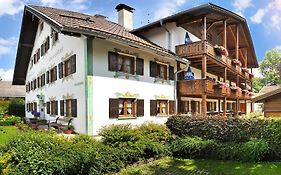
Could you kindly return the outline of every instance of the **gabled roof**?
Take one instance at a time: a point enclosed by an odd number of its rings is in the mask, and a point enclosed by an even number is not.
[[[29,5],[31,6],[25,6],[21,29],[15,66],[13,84],[18,84],[22,85],[25,84],[25,80],[27,69],[33,46],[35,38],[38,25],[39,19],[47,23],[55,30],[60,33],[71,35],[81,35],[98,37],[103,38],[107,38],[118,42],[127,44],[133,46],[133,47],[149,49],[162,54],[170,56],[175,56],[175,54],[170,51],[138,36],[132,33],[122,26],[118,24],[105,19],[98,16],[94,16],[66,10],[48,7],[36,6]]]
[[[180,23],[184,21],[189,21],[193,19],[195,20],[202,19],[203,16],[214,15],[219,15],[221,19],[227,19],[233,24],[237,23],[241,24],[241,26],[245,34],[247,40],[249,44],[249,48],[251,52],[251,60],[248,60],[248,66],[251,68],[257,68],[258,64],[256,56],[254,47],[251,36],[246,19],[235,13],[231,11],[211,3],[207,3],[207,4],[202,5],[186,10],[156,21],[143,26],[132,31],[134,34],[141,35],[142,32],[144,32],[148,31],[153,28],[157,27],[161,27],[161,23],[162,24],[173,22]]]
[[[258,92],[262,94],[270,92],[279,88],[280,88],[280,86],[274,85],[270,86],[272,85],[267,85],[269,86],[265,86]]]
[[[4,98],[19,97],[25,97],[25,86],[14,85],[13,86],[11,81],[0,81],[0,98]]]
[[[281,87],[280,87],[276,89],[263,94],[256,97],[252,99],[254,103],[255,102],[262,102],[267,99],[271,98],[277,95],[281,94]]]

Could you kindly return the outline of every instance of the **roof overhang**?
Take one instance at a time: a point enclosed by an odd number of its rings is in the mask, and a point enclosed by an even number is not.
[[[252,99],[253,102],[263,102],[267,99],[271,98],[279,94],[281,94],[281,88],[279,88],[277,89],[264,94],[257,96]]]
[[[251,68],[257,68],[258,64],[256,56],[254,47],[246,19],[231,11],[211,3],[210,3],[189,9],[167,17],[157,21],[151,23],[136,29],[132,31],[132,33],[139,34],[146,32],[153,28],[160,27],[161,27],[161,23],[163,24],[167,23],[176,22],[179,27],[179,23],[183,23],[183,21],[189,21],[198,19],[198,20],[203,18],[203,16],[207,16],[211,14],[218,14],[222,16],[223,18],[228,19],[226,18],[231,19],[241,26],[245,35],[249,49],[251,53],[251,60],[248,61],[248,67]]]

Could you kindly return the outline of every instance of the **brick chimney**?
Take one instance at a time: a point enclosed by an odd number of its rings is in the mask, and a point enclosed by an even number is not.
[[[132,30],[133,28],[133,10],[135,10],[135,9],[131,7],[124,4],[118,4],[115,9],[117,10],[118,14],[118,24],[124,27],[129,30]]]

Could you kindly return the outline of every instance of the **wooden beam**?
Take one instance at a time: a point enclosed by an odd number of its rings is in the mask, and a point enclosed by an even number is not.
[[[226,25],[226,20],[224,20],[223,23],[224,28],[223,31],[223,44],[224,48],[227,48],[227,38],[226,27],[227,23]]]
[[[246,49],[244,55],[245,63],[244,67],[247,68],[248,66],[248,56],[247,51]]]
[[[239,57],[239,25],[236,25],[236,47],[235,50],[236,48],[235,54],[236,52],[236,57],[235,57],[238,61]]]
[[[32,44],[24,43],[19,44],[24,47],[34,48],[32,47],[35,45]]]

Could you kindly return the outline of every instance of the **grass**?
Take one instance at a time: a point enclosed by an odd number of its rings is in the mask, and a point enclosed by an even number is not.
[[[3,145],[7,143],[10,139],[16,135],[17,135],[18,131],[16,127],[14,126],[0,126],[0,145]]]
[[[140,165],[135,165],[122,170],[122,171],[116,175],[159,175],[157,174],[166,175],[281,175],[281,162],[257,163],[247,163],[228,161],[205,160],[183,159],[175,159],[168,157],[166,157],[146,164]]]

